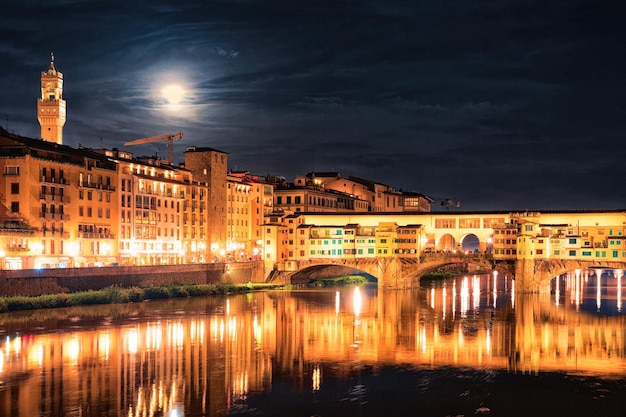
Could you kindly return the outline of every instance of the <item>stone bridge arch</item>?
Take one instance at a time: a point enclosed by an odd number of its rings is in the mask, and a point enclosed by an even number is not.
[[[294,261],[286,262],[281,271],[277,271],[269,277],[269,281],[287,284],[303,284],[315,279],[351,274],[360,275],[366,274],[377,280],[379,289],[392,288],[396,289],[418,287],[420,283],[420,278],[426,273],[448,265],[459,265],[460,269],[468,270],[491,269],[493,266],[491,257],[481,254],[441,253],[423,255],[419,258],[405,258],[389,257],[342,259],[309,259],[305,261]]]
[[[515,288],[522,292],[528,292],[533,293],[550,291],[550,282],[555,278],[565,273],[588,268],[625,269],[626,263],[622,262],[607,262],[595,261],[552,259],[518,259],[516,263],[515,279],[517,283]]]
[[[473,252],[475,248],[479,253],[491,253],[493,248],[493,232],[490,230],[480,230],[464,231],[462,230],[450,231],[437,236],[435,240],[435,250],[441,252],[452,252],[456,251],[461,252],[469,250]],[[468,243],[471,243],[471,248],[465,248]]]
[[[338,263],[320,263],[313,265],[309,265],[291,274],[291,283],[296,285],[301,284],[306,284],[314,280],[349,275],[359,275],[366,276],[371,281],[378,281],[378,278],[367,271],[362,269],[367,269],[371,270],[371,268],[365,268],[361,269],[354,266]]]

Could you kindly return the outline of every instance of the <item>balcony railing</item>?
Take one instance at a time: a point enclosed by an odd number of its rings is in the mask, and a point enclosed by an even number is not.
[[[69,214],[61,213],[40,212],[38,217],[47,220],[69,220],[70,218]]]
[[[28,246],[24,245],[25,246],[19,245],[12,245],[10,246],[6,246],[5,248],[5,252],[9,253],[10,252],[26,252],[30,250],[30,249]]]
[[[37,232],[36,235],[38,237],[57,237],[65,239],[69,238],[69,232],[56,229],[52,230],[53,229],[44,229],[42,230]]]
[[[115,191],[115,186],[108,184],[89,182],[82,181],[82,182],[77,183],[79,187],[95,189],[103,190],[108,191]]]
[[[115,235],[111,233],[107,233],[87,232],[83,232],[79,231],[78,233],[78,237],[80,238],[89,239],[115,239]]]
[[[69,185],[69,181],[65,178],[59,178],[48,176],[42,176],[41,178],[41,182],[45,183],[49,183],[61,185]]]
[[[70,199],[69,200],[69,196],[45,193],[40,193],[39,199],[48,202],[54,202],[69,203]]]

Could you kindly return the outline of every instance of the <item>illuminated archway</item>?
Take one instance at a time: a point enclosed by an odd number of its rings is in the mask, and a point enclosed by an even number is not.
[[[450,234],[445,234],[438,238],[439,239],[436,247],[437,251],[447,251],[451,252],[455,251],[456,247],[456,242],[454,237]]]
[[[462,237],[460,242],[461,250],[464,252],[471,252],[480,251],[480,240],[476,234],[471,233]]]

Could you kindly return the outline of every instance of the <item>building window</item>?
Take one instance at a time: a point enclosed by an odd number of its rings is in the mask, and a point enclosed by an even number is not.
[[[20,166],[5,166],[4,169],[4,175],[19,175],[20,172],[19,167]]]
[[[11,183],[11,194],[19,194],[19,183]]]
[[[14,213],[19,213],[19,202],[11,202],[11,212]]]

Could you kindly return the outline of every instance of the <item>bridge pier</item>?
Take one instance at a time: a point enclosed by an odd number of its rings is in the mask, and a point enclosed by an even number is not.
[[[536,264],[534,259],[517,259],[515,266],[515,290],[521,293],[539,293],[550,292],[550,280],[542,280],[542,276],[540,274],[536,274],[535,267]]]
[[[397,257],[388,257],[386,258],[379,258],[377,264],[378,273],[374,275],[378,277],[378,287],[384,289],[395,289],[410,288],[412,285],[412,280],[410,277],[406,277],[403,271],[403,266]]]

